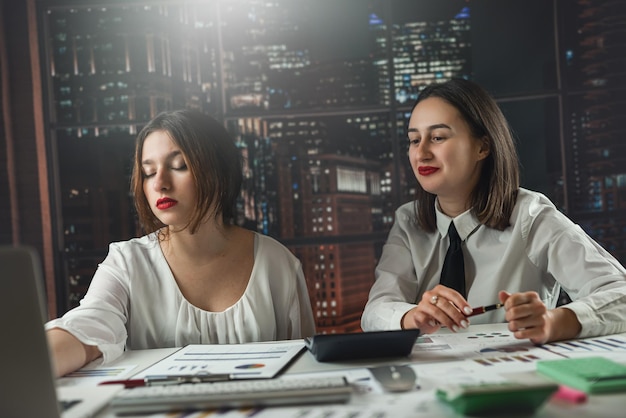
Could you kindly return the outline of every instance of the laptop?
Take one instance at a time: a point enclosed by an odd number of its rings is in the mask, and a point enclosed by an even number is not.
[[[15,247],[0,247],[0,318],[3,337],[0,346],[0,365],[2,372],[2,383],[0,391],[0,417],[25,418],[35,417],[48,418],[84,418],[94,416],[105,407],[122,385],[77,387],[79,386],[56,387],[56,380],[53,373],[44,327],[46,312],[42,290],[43,278],[39,257],[33,248],[22,246]]]

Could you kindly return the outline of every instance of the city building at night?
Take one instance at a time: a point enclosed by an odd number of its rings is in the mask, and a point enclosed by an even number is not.
[[[36,0],[34,20],[18,2],[4,4],[10,79],[23,83],[21,68],[31,64],[42,85],[5,99],[6,113],[21,116],[5,123],[7,175],[0,174],[1,190],[11,190],[0,205],[0,212],[11,218],[10,231],[0,230],[5,241],[32,243],[43,254],[50,313],[59,315],[79,302],[110,243],[141,235],[128,187],[136,134],[152,117],[164,110],[194,108],[213,115],[227,127],[244,159],[244,182],[238,203],[237,224],[280,240],[301,260],[319,333],[356,331],[382,248],[398,207],[414,198],[416,182],[407,158],[406,128],[412,104],[425,85],[458,77],[476,80],[493,94],[513,128],[522,166],[522,186],[542,192],[622,263],[626,261],[626,152],[622,120],[626,110],[624,20],[626,16],[626,0],[600,1],[539,0],[484,2],[473,0],[322,0],[304,3],[296,0],[112,1],[82,0]],[[38,222],[23,220],[36,208]],[[11,23],[12,11],[27,27]],[[17,176],[26,167],[35,174]],[[32,188],[35,197],[22,201]]]

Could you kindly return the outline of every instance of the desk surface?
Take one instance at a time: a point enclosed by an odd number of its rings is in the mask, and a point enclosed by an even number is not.
[[[358,388],[350,403],[343,405],[328,405],[293,407],[255,411],[206,412],[195,414],[185,414],[184,417],[248,417],[252,415],[256,418],[297,417],[374,417],[459,417],[452,409],[436,400],[434,393],[437,386],[453,380],[459,382],[477,382],[482,380],[520,378],[534,373],[536,360],[562,358],[567,353],[569,357],[601,355],[626,364],[626,333],[617,336],[623,343],[623,347],[597,346],[577,344],[570,346],[559,343],[536,347],[525,341],[515,340],[503,324],[477,325],[456,334],[444,331],[436,334],[420,337],[410,357],[378,360],[334,363],[320,363],[306,350],[285,372],[285,376],[300,376],[304,374],[342,374]],[[542,406],[534,416],[543,418],[558,417],[623,417],[626,406],[626,394],[591,395],[584,404],[570,404],[563,401],[551,400]],[[399,394],[385,393],[366,368],[382,364],[410,364],[417,373],[419,389]],[[130,351],[107,367],[125,370],[124,378],[130,378],[178,349]],[[59,379],[59,384],[97,384],[96,380],[75,377]],[[109,411],[105,410],[99,417],[116,417]],[[176,415],[169,414],[162,417],[176,418]]]

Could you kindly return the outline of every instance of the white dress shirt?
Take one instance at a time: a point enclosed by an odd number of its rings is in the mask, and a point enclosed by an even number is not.
[[[362,327],[365,331],[400,329],[402,316],[420,301],[423,293],[439,284],[442,266],[449,243],[447,235],[449,224],[453,220],[463,243],[464,260],[468,303],[473,307],[499,303],[498,292],[502,289],[512,293],[536,290],[548,308],[555,308],[562,287],[574,301],[566,306],[575,313],[582,326],[580,337],[626,332],[626,269],[611,255],[561,212],[542,194],[520,188],[509,226],[503,232],[481,225],[470,210],[452,219],[439,211],[436,203],[437,231],[428,234],[416,226],[413,202],[405,204],[398,209],[380,260],[376,268],[376,280],[371,290],[362,318]],[[472,317],[469,321],[474,324],[504,322],[504,310],[500,309]]]
[[[300,261],[285,247],[272,238],[255,233],[254,264],[248,285],[242,297],[233,305],[222,312],[209,312],[198,308],[187,301],[179,289],[154,233],[143,237],[111,244],[106,259],[99,265],[88,290],[79,306],[69,311],[62,317],[48,322],[45,329],[58,328],[65,329],[87,345],[97,345],[103,354],[102,363],[106,363],[118,357],[126,349],[138,349],[179,347],[189,344],[241,343],[302,338],[314,334],[315,328],[309,297]]]

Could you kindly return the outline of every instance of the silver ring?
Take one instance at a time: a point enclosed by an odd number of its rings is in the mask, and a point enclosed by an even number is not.
[[[438,296],[436,295],[435,295],[431,297],[430,302],[433,305],[437,305],[438,300]]]

